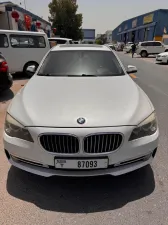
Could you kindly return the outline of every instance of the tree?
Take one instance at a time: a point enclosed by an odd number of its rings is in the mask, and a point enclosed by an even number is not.
[[[101,39],[96,39],[96,44],[101,45],[102,45],[102,43]]]
[[[82,14],[77,14],[78,5],[74,4],[72,0],[52,0],[52,1],[49,5],[49,11],[51,15],[49,18],[50,22],[52,22],[52,27],[57,29],[56,34],[60,35],[60,37],[70,38],[74,40],[82,40],[83,38],[83,34],[81,26],[82,26],[83,17]]]

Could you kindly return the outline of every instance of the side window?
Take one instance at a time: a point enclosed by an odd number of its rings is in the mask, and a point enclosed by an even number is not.
[[[149,47],[154,46],[154,42],[147,42],[147,46]]]
[[[0,48],[7,48],[9,45],[7,36],[4,34],[0,34]]]
[[[140,45],[144,47],[147,46],[147,43],[145,42]]]
[[[45,48],[46,46],[45,38],[41,36],[42,37],[38,37],[39,45],[40,48]]]
[[[29,46],[29,42],[28,37],[19,35],[10,35],[10,39],[11,45],[13,48],[28,48]]]
[[[45,40],[44,37],[40,36],[36,36],[32,35],[33,36],[23,35],[10,35],[10,39],[11,45],[13,48],[45,48],[46,46]]]
[[[162,46],[160,42],[154,42],[154,46]]]
[[[59,39],[55,40],[57,41],[57,44],[66,44],[67,41],[65,40]]]

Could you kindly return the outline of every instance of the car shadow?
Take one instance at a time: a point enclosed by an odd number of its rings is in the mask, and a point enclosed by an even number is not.
[[[14,96],[14,94],[11,89],[4,91],[0,93],[0,102],[5,102],[11,100]]]
[[[142,169],[126,175],[117,177],[108,176],[85,178],[77,178],[59,177],[45,178],[27,173],[18,169],[11,167],[8,174],[7,183],[7,190],[10,195],[21,200],[32,203],[41,209],[46,210],[58,212],[71,213],[89,213],[106,211],[113,210],[124,207],[128,203],[145,197],[149,195],[153,192],[155,188],[155,184],[154,175],[150,165]]]
[[[168,65],[167,63],[155,63],[155,64],[160,66],[167,65]]]

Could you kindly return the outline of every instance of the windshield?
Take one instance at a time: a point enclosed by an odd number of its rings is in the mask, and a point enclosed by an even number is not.
[[[46,58],[38,74],[38,75],[57,76],[118,76],[125,75],[125,74],[121,66],[113,52],[109,51],[101,51],[75,50],[72,50],[68,51],[51,51]]]

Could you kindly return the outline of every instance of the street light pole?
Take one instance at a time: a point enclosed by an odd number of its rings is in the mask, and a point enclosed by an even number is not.
[[[24,0],[25,10],[26,8],[26,0]]]

